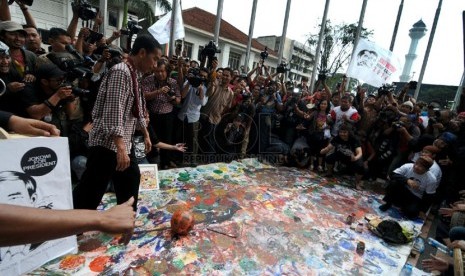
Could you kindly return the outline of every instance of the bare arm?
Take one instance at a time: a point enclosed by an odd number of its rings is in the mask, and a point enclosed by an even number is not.
[[[11,14],[9,9],[8,0],[0,0],[0,21],[11,21]]]
[[[67,31],[68,35],[74,40],[74,39],[76,36],[76,34],[78,23],[79,18],[78,15],[76,8],[76,7],[73,6],[73,15],[71,20],[68,26]]]
[[[17,2],[20,7],[21,10],[25,19],[27,25],[32,26],[36,28],[37,28],[35,21],[32,15],[31,14],[28,10],[27,6],[25,5],[21,2]]]
[[[94,210],[60,210],[42,209],[4,204],[0,204],[0,239],[0,246],[9,246],[30,243],[37,243],[95,230],[114,234],[118,233],[131,234],[134,228],[135,216],[132,206],[134,199],[132,198],[125,203],[102,212]],[[127,243],[131,235],[128,235],[128,239],[123,242]]]

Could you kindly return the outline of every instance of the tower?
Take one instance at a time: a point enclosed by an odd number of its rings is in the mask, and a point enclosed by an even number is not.
[[[424,37],[427,31],[426,26],[422,20],[418,20],[409,31],[409,35],[411,39],[411,43],[409,49],[408,55],[405,55],[405,63],[403,69],[402,75],[400,77],[400,82],[408,82],[410,79],[410,75],[413,63],[417,56],[416,52],[419,40]]]

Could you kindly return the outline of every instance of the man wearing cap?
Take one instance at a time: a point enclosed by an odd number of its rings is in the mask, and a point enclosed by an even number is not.
[[[6,111],[22,116],[27,116],[27,113],[23,112],[21,113],[22,109],[19,106],[19,96],[25,85],[22,81],[22,77],[14,71],[10,70],[12,60],[9,54],[8,46],[1,42],[0,43],[0,79],[4,82],[0,84],[0,110]]]
[[[393,205],[399,206],[404,214],[411,219],[415,219],[421,211],[431,203],[428,199],[436,193],[436,179],[432,173],[428,171],[433,164],[433,160],[427,156],[420,156],[415,163],[411,163],[405,164],[393,171],[390,175],[390,181],[387,187],[384,199],[385,203],[378,208],[382,211],[386,211]]]
[[[72,94],[72,90],[70,86],[63,86],[65,78],[65,73],[53,64],[44,64],[39,67],[37,71],[37,80],[34,85],[30,84],[26,85],[25,89],[21,94],[21,102],[23,107],[31,118],[42,120],[54,124],[61,132],[63,136],[68,136],[68,120],[67,116],[73,113],[77,107],[76,104],[76,99]]]
[[[10,69],[18,74],[22,77],[24,82],[29,83],[35,80],[34,72],[36,65],[36,58],[35,54],[27,50],[23,49],[26,39],[27,32],[23,30],[22,25],[13,21],[4,21],[0,23],[0,40],[4,42],[9,48],[10,55],[12,59]]]

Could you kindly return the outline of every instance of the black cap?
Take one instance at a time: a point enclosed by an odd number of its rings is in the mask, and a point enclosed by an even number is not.
[[[40,65],[36,73],[36,76],[38,80],[43,79],[47,79],[54,78],[63,77],[66,73],[63,71],[56,65],[52,63],[48,63]]]

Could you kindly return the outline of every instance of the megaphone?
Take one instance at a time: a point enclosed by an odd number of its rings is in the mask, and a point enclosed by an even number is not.
[[[0,78],[0,97],[4,94],[6,90],[6,86],[3,80]]]

